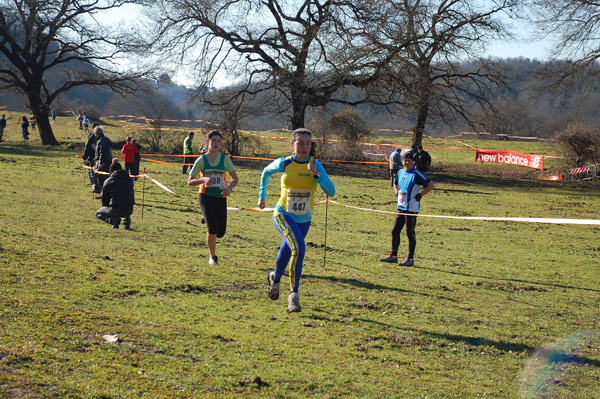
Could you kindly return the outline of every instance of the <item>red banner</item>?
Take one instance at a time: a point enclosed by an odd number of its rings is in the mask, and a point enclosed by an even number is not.
[[[563,176],[561,175],[552,175],[554,176],[550,176],[540,179],[543,180],[557,181],[561,181],[563,180]]]
[[[543,169],[543,157],[539,155],[522,154],[509,151],[483,150],[477,150],[476,155],[476,161],[484,163],[501,163],[526,167],[537,169]]]

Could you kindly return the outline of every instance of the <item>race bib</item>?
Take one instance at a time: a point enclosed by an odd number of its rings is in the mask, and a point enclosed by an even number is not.
[[[399,190],[398,193],[398,206],[405,208],[407,207],[407,191],[403,191]]]
[[[291,214],[295,214],[299,215],[306,214],[310,212],[311,195],[311,190],[287,190],[287,207],[286,211]]]
[[[212,187],[216,188],[217,187],[221,189],[225,189],[225,171],[219,170],[206,170],[205,173],[205,177],[212,179],[215,183],[212,185],[206,187]]]

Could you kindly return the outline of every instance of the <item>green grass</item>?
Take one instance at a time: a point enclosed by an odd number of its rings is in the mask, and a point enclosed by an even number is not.
[[[599,335],[600,301],[598,227],[418,218],[416,268],[384,265],[377,260],[388,252],[393,215],[365,212],[330,204],[327,209],[327,261],[324,265],[325,205],[318,206],[307,241],[308,248],[300,291],[303,313],[287,314],[285,294],[275,303],[266,298],[266,272],[272,269],[280,239],[267,212],[229,211],[228,234],[217,243],[220,267],[208,267],[205,234],[196,201],[196,190],[187,186],[178,166],[146,163],[147,173],[182,197],[171,196],[149,181],[135,183],[137,204],[131,231],[114,230],[93,216],[100,203],[86,190],[84,174],[68,144],[84,141],[76,126],[60,125],[55,134],[65,145],[55,148],[41,146],[38,138],[22,144],[16,125],[10,125],[0,148],[0,397],[153,398],[240,397],[305,398],[421,397],[440,398],[595,398],[600,377]],[[422,214],[464,216],[513,216],[600,219],[598,182],[569,183],[431,174],[437,188],[423,200]],[[393,212],[395,200],[387,178],[387,167],[325,165],[337,187],[336,201],[349,205]],[[228,205],[240,208],[255,207],[261,170],[267,161],[236,161],[240,183]],[[535,145],[484,141],[479,146],[525,150]],[[272,207],[278,195],[278,179],[272,180],[267,203]],[[287,155],[289,144],[273,145],[273,156]],[[119,343],[110,344],[101,337],[106,334],[119,335]],[[108,128],[108,137],[117,141],[123,131]],[[402,235],[401,250],[406,250],[406,239]]]

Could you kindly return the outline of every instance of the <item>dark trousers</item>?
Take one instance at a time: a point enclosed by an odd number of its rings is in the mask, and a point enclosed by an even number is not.
[[[391,185],[391,187],[394,187],[394,183],[397,175],[399,171],[398,169],[390,169]]]
[[[135,162],[131,164],[131,169],[130,173],[135,176],[139,175],[140,171],[140,161],[135,161]],[[138,177],[134,177],[134,181],[136,181]]]
[[[93,186],[95,183],[95,173],[93,169],[94,162],[92,161],[88,162],[85,164],[92,167],[89,169],[88,168],[88,173],[90,181],[90,182]]]
[[[101,220],[113,225],[117,223],[120,217],[123,221],[124,225],[128,227],[130,226],[131,221],[130,217],[133,212],[133,208],[124,210],[107,206],[103,206],[96,211],[96,217]]]
[[[222,238],[226,234],[227,214],[227,199],[222,197],[216,197],[204,194],[199,194],[199,205],[207,225],[209,235],[210,234],[216,234],[218,238]]]
[[[102,188],[105,181],[110,175],[109,174],[95,173],[95,183],[94,188],[97,193],[101,193],[102,192]],[[98,168],[98,171],[108,172],[109,170],[110,165],[105,164],[103,168]]]
[[[394,223],[391,234],[392,234],[392,251],[390,255],[397,256],[400,240],[400,233],[406,224],[406,232],[409,243],[409,251],[408,258],[413,260],[416,246],[416,230],[415,232],[417,217],[417,213],[413,212],[401,211],[399,210]],[[414,214],[414,216],[404,215],[405,213]]]
[[[182,174],[187,174],[188,164],[192,164],[195,162],[195,158],[191,156],[184,156],[182,170]]]
[[[132,163],[125,163],[125,170],[132,176],[136,175],[140,172],[136,171],[136,163],[134,162],[130,162]]]

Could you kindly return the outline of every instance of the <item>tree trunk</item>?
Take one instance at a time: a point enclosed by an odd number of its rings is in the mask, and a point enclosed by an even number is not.
[[[417,146],[417,147],[422,144],[422,140],[425,126],[427,121],[429,105],[429,100],[423,100],[420,104],[417,114],[415,125],[413,129],[413,144]]]
[[[59,143],[56,139],[53,133],[49,119],[49,110],[42,100],[38,93],[29,92],[28,97],[29,105],[36,120],[37,127],[43,145],[59,145]]]
[[[36,120],[37,127],[39,131],[40,137],[42,141],[42,144],[47,145],[59,145],[59,143],[56,139],[53,133],[49,119],[47,113],[43,113],[40,115],[34,113]]]
[[[297,99],[293,99],[292,102],[293,114],[291,119],[292,129],[293,130],[300,128],[305,128],[305,116],[307,107],[306,103],[301,100]]]

